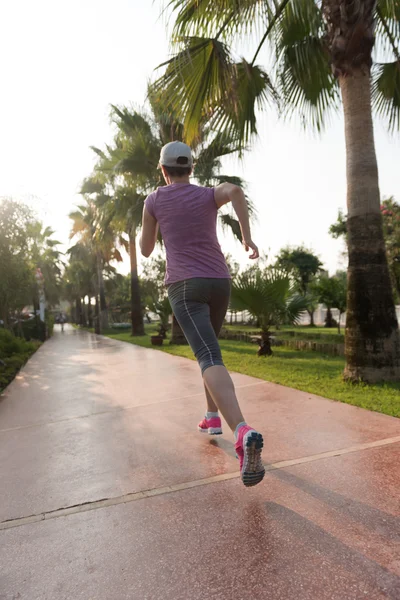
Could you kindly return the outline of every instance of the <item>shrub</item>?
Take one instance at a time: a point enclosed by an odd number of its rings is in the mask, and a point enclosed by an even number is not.
[[[39,342],[29,342],[21,338],[14,336],[9,330],[0,329],[0,391],[6,387],[11,381],[19,370],[40,345]]]
[[[53,316],[46,311],[46,325],[39,319],[33,318],[22,322],[18,325],[14,325],[14,332],[17,337],[21,330],[23,336],[27,341],[36,340],[45,341],[46,337],[51,337],[53,332],[54,324],[54,320]]]

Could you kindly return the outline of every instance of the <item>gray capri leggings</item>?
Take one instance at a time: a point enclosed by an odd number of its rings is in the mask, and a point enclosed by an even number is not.
[[[181,328],[199,363],[202,373],[211,366],[224,365],[217,337],[221,329],[229,304],[231,285],[231,279],[193,278],[172,284],[168,288],[168,294],[172,309]]]

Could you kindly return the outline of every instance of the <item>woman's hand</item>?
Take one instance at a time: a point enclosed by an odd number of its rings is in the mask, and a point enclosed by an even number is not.
[[[253,251],[251,255],[248,257],[251,259],[255,259],[259,258],[259,251],[257,246],[251,239],[249,240],[244,240],[243,243],[244,247],[247,253],[250,249],[251,250]]]

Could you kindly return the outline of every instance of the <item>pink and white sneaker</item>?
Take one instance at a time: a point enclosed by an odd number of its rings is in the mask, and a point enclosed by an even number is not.
[[[221,420],[220,417],[213,417],[209,419],[205,418],[198,424],[198,431],[203,433],[207,433],[210,435],[217,435],[222,434]]]
[[[236,452],[240,462],[241,479],[246,487],[254,486],[261,482],[265,474],[265,469],[261,460],[261,456],[263,445],[263,439],[262,435],[249,426],[244,425],[239,428],[237,440],[235,446]]]

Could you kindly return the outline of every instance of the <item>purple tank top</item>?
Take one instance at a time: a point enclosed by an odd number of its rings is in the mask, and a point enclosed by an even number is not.
[[[193,278],[230,278],[230,274],[217,238],[216,228],[217,214],[218,210],[214,198],[214,188],[209,188],[188,184],[175,183],[164,187],[160,187],[146,198],[145,204],[147,211],[157,220],[166,249],[167,263],[165,284],[169,284]]]

